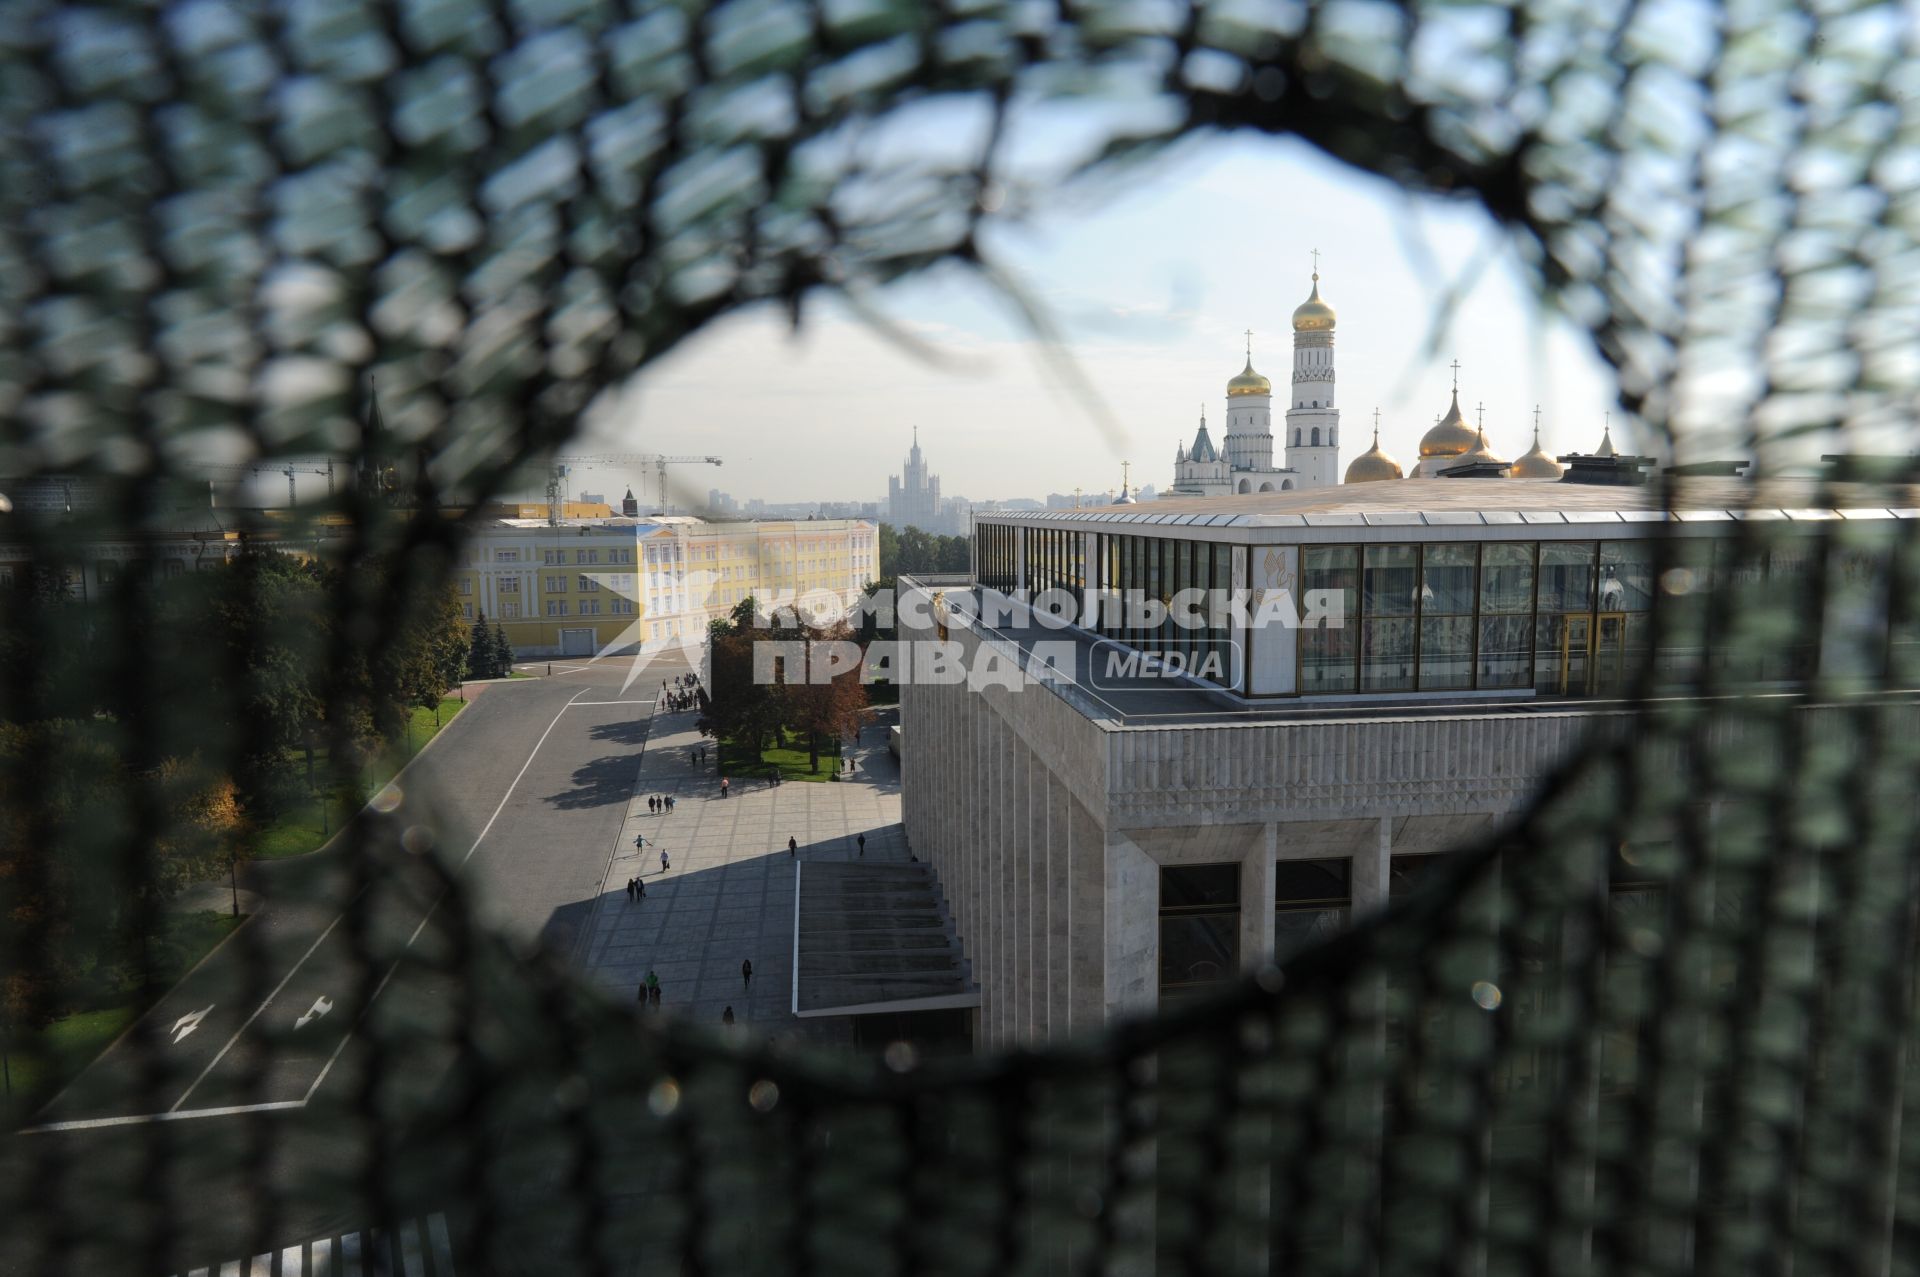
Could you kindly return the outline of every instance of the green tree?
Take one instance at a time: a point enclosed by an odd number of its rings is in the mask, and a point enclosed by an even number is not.
[[[514,659],[514,652],[502,626],[496,621],[493,631],[492,644],[496,673],[495,677],[505,677],[511,673]]]
[[[860,665],[823,680],[819,675],[823,672],[816,663],[825,660],[820,644],[851,641],[853,633],[844,622],[807,631],[808,665],[800,680],[783,683],[776,689],[784,707],[784,718],[795,728],[806,733],[811,770],[818,772],[821,740],[843,739],[855,734],[863,721],[868,699]]]
[[[466,663],[469,676],[476,679],[489,679],[497,677],[497,653],[487,626],[485,614],[481,611],[477,613],[476,618],[472,625]]]

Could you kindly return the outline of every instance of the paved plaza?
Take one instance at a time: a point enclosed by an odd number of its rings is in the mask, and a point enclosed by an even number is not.
[[[851,778],[819,783],[792,780],[770,787],[763,780],[731,781],[731,796],[722,800],[714,761],[696,769],[692,761],[695,748],[714,746],[696,730],[697,712],[654,713],[620,838],[586,926],[582,966],[611,996],[631,1002],[650,968],[660,979],[663,1012],[717,1025],[730,1005],[738,1023],[761,1033],[817,1043],[850,1041],[850,1026],[842,1019],[799,1019],[792,1014],[796,863],[856,860],[857,836],[865,833],[867,861],[904,862],[910,858],[900,823],[899,769],[885,745],[885,727],[868,726],[853,754],[857,770]],[[649,812],[648,797],[673,795],[676,809],[665,816]],[[637,875],[646,883],[646,898],[630,902],[624,885]],[[753,962],[751,986],[742,985],[742,961]],[[787,852],[788,837],[798,840],[797,855]],[[669,854],[670,868],[662,870],[660,850]],[[645,836],[645,850],[634,848],[635,835]]]

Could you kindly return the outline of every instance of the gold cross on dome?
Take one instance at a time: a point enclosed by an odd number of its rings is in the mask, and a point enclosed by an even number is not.
[[[1251,337],[1252,333],[1250,328],[1245,331],[1247,346],[1247,358],[1250,365],[1250,351]]]
[[[1458,384],[1458,373],[1461,366],[1457,358],[1450,365],[1453,371],[1453,389],[1457,394]]]
[[[1320,255],[1319,250],[1316,248],[1310,251],[1314,262],[1314,277],[1317,281],[1318,271],[1318,259]]]

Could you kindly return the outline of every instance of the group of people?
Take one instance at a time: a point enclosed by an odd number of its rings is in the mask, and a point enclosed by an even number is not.
[[[637,989],[637,1001],[643,1009],[661,1010],[662,1002],[661,985],[656,972],[650,967]],[[742,962],[743,992],[750,991],[753,969],[750,957]],[[731,1026],[735,1023],[733,1008],[729,1004],[723,1012],[722,1021],[724,1025]],[[644,895],[644,884],[641,888]]]
[[[692,709],[696,706],[698,680],[693,674],[689,673],[678,677],[670,684],[664,680],[661,685],[661,703],[668,712],[678,712]]]
[[[649,796],[648,803],[650,812],[654,814],[670,814],[675,808],[675,799],[673,795],[663,795],[661,796]]]

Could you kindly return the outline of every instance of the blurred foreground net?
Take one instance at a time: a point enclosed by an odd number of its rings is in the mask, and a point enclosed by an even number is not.
[[[1106,146],[1092,180],[1208,126],[1289,132],[1405,186],[1477,197],[1620,372],[1624,402],[1683,456],[1906,452],[1916,377],[1914,14],[1895,5],[1450,4],[1086,5],[419,3],[22,4],[0,16],[0,475],[97,479],[97,504],[8,522],[25,554],[6,605],[4,951],[8,1032],[42,1023],[89,929],[136,938],[117,959],[143,985],[161,979],[154,915],[220,785],[275,749],[257,687],[221,687],[218,658],[147,641],[174,631],[137,573],[82,608],[68,607],[64,545],[154,534],[205,466],[347,455],[356,473],[324,508],[245,532],[313,540],[331,565],[295,623],[267,606],[287,582],[261,577],[248,651],[287,648],[326,672],[311,693],[337,768],[395,701],[410,638],[390,600],[426,596],[460,545],[460,524],[407,511],[478,504],[523,462],[566,439],[593,397],[726,311],[830,288],[851,296],[944,258],[980,262],[980,219],[1020,214],[1062,177],[1009,161],[1006,113],[1027,106],[1080,112]],[[1835,643],[1849,602],[1911,627],[1915,547],[1835,523],[1794,597],[1748,597],[1739,571],[1663,595],[1658,622],[1702,635],[1697,698],[1643,699],[1494,844],[1465,851],[1435,890],[1220,1001],[1073,1048],[919,1068],[738,1050],[689,1029],[644,1030],[483,933],[454,882],[379,818],[357,827],[345,930],[362,955],[362,1004],[395,959],[422,968],[430,994],[377,1003],[346,1089],[216,1155],[260,1191],[234,1197],[238,1232],[263,1245],[316,1200],[370,1222],[452,1211],[478,1262],[507,1271],[839,1272],[1906,1271],[1916,1267],[1920,1167],[1906,1115],[1913,1013],[1916,726],[1903,647],[1880,649],[1795,694],[1742,694],[1773,654]],[[162,1271],[183,1257],[172,1213],[211,1154],[185,1124],[158,1122],[95,1152],[74,1139],[10,1137],[0,1164],[1,1265],[17,1271]],[[381,902],[447,894],[416,950],[383,939]],[[918,110],[938,144],[900,140]],[[1757,522],[1743,552],[1774,552]]]

